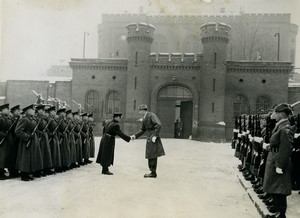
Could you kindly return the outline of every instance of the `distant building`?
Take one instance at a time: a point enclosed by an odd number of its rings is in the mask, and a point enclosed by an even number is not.
[[[231,138],[234,121],[234,116],[245,113],[255,113],[267,110],[275,104],[282,102],[288,102],[292,103],[300,99],[300,86],[289,86],[289,79],[293,69],[293,59],[289,54],[294,45],[290,43],[290,37],[296,37],[297,27],[289,22],[289,15],[254,15],[255,22],[262,23],[266,20],[269,22],[272,16],[275,25],[286,25],[286,31],[282,33],[282,43],[288,48],[283,48],[280,62],[274,60],[272,54],[262,52],[263,60],[242,60],[234,57],[241,52],[242,47],[235,47],[237,40],[233,37],[236,25],[230,27],[226,21],[234,21],[233,17],[224,18],[218,17],[181,17],[143,16],[146,22],[142,22],[139,15],[104,15],[103,22],[99,27],[99,59],[71,59],[70,65],[72,72],[72,81],[59,81],[52,83],[45,81],[6,81],[6,102],[18,103],[24,94],[34,88],[45,96],[58,97],[68,103],[75,111],[77,107],[73,100],[82,104],[87,112],[93,112],[97,121],[111,118],[113,112],[123,112],[123,127],[125,132],[131,134],[137,131],[141,125],[137,108],[141,104],[147,104],[150,110],[158,115],[163,124],[161,133],[163,137],[174,137],[174,121],[180,117],[183,122],[183,138],[188,138],[219,141]],[[265,41],[274,41],[274,35],[265,35]],[[149,21],[157,21],[155,27]],[[253,54],[257,58],[257,50]],[[247,49],[242,51],[251,53]],[[29,99],[23,97],[24,101]]]

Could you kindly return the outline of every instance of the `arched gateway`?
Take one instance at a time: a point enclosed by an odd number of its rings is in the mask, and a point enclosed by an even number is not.
[[[187,88],[183,86],[179,85],[170,85],[162,88],[158,91],[157,98],[157,114],[163,124],[161,131],[161,136],[168,138],[175,138],[175,123],[178,118],[180,118],[182,122],[182,129],[179,138],[188,138],[192,133],[193,104],[193,99],[192,92]]]

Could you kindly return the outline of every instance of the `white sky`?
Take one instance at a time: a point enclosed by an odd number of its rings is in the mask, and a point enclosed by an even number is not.
[[[143,6],[145,13],[154,14],[161,12],[168,14],[177,15],[178,13],[187,14],[190,12],[195,15],[195,9],[201,13],[217,13],[220,7],[224,6],[228,12],[237,14],[241,7],[243,8],[246,13],[292,13],[292,22],[300,25],[299,3],[295,0],[215,0],[216,3],[207,11],[201,10],[199,0],[91,0],[0,0],[0,10],[2,8],[2,13],[0,17],[2,34],[0,39],[2,43],[0,47],[1,62],[0,75],[1,80],[21,78],[30,78],[38,76],[44,76],[51,65],[56,64],[66,64],[72,58],[82,58],[83,48],[83,32],[90,32],[86,39],[86,47],[85,58],[97,58],[97,50],[98,46],[97,33],[97,26],[101,21],[101,17],[102,13],[123,13],[126,11],[129,13],[138,13],[140,6]],[[298,30],[296,61],[296,66],[300,68],[300,62],[299,58],[300,54],[300,34]]]

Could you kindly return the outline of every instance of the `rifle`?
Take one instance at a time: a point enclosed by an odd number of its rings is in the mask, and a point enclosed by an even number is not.
[[[32,139],[31,138],[35,133],[40,123],[40,120],[39,120],[37,125],[35,127],[30,136],[28,141],[26,145],[26,148],[28,148],[30,143]]]
[[[65,134],[67,129],[68,129],[68,127],[71,122],[69,122],[62,133]],[[59,143],[61,143],[63,139],[61,137]]]
[[[61,120],[52,133],[53,134],[57,131],[62,121],[63,120]],[[50,138],[49,143],[50,143],[53,138]],[[51,119],[50,123],[52,121]],[[53,120],[54,120],[54,119],[53,118]]]
[[[5,139],[6,139],[7,135],[12,128],[18,120],[18,119],[15,121],[14,122],[5,133],[6,135],[0,142],[0,146],[2,144]]]

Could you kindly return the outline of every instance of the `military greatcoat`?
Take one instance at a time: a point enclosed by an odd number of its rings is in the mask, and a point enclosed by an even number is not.
[[[268,193],[276,194],[291,195],[291,162],[290,157],[292,152],[293,146],[293,133],[289,124],[288,119],[276,125],[273,131],[272,135],[270,139],[270,143],[271,151],[268,154],[265,171],[263,187],[263,190]],[[276,174],[276,167],[283,169],[283,174]],[[278,151],[272,151],[272,149],[276,149],[277,147]]]
[[[35,127],[39,124],[35,117],[30,115],[27,115],[22,118],[19,121],[16,127],[15,132],[16,136],[20,139],[19,146],[17,161],[17,169],[22,172],[26,172],[28,173],[38,171],[43,169],[43,163],[41,151],[39,144],[38,137],[36,132],[34,132]]]
[[[13,140],[11,132],[8,132],[8,131],[12,124],[13,124],[11,119],[7,116],[1,114],[0,117],[0,159],[0,168],[4,168],[9,167],[9,156],[11,148],[13,145]]]
[[[113,165],[114,159],[115,140],[115,136],[117,135],[127,142],[129,142],[131,138],[127,135],[122,132],[119,123],[115,120],[111,120],[113,121],[108,121],[105,125],[103,131],[103,136],[101,139],[100,143],[99,150],[96,162],[100,164],[104,167],[108,167],[111,165]]]
[[[165,153],[161,140],[160,135],[161,123],[159,119],[155,114],[151,112],[147,112],[142,121],[142,127],[135,135],[136,138],[138,138],[146,132],[147,132],[147,136],[146,147],[145,155],[146,159],[151,159],[159,157],[165,155]],[[152,142],[152,137],[154,136],[158,137],[157,138],[155,142]]]

